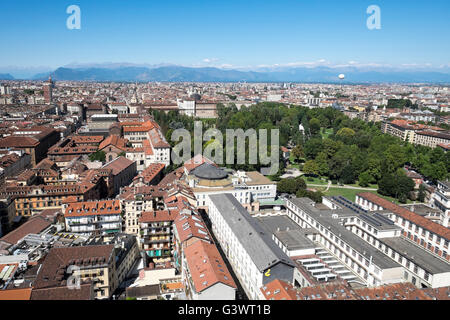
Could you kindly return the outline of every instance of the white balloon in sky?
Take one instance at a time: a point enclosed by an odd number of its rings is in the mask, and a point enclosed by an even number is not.
[[[342,79],[341,80],[345,78],[345,75],[344,74],[340,74],[338,77],[340,78],[338,79]]]

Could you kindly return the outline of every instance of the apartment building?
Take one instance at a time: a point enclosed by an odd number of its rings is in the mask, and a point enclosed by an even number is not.
[[[424,130],[422,131],[417,131],[415,134],[413,143],[417,145],[421,145],[433,148],[441,144],[449,144],[450,142],[450,135],[448,131],[446,132],[439,132],[428,130]]]
[[[414,123],[410,121],[404,120],[395,120],[390,122],[384,121],[381,127],[383,133],[389,134],[397,137],[412,144],[425,146],[433,148],[437,147],[439,145],[444,145],[450,143],[450,134],[446,131],[442,129]]]
[[[395,236],[400,234],[399,228],[394,228],[380,219],[375,221],[376,218],[367,216],[360,216],[355,212],[351,210],[347,210],[334,204],[332,208],[318,206],[311,200],[307,198],[292,198],[287,201],[288,216],[303,228],[313,228],[320,232],[313,240],[324,248],[334,256],[338,261],[352,271],[358,278],[354,282],[369,286],[375,286],[385,284],[403,282],[402,266],[385,255],[361,239],[362,232],[360,226],[369,230],[372,237],[389,236]],[[369,226],[368,222],[373,220]]]
[[[125,278],[136,258],[138,253],[135,240],[131,237],[122,237],[114,239],[114,244],[91,245],[70,247],[52,248],[43,261],[32,288],[40,290],[54,288],[65,288],[69,285],[75,289],[78,284],[93,283],[94,299],[106,299],[111,298],[114,292]]]
[[[414,127],[409,125],[407,121],[401,120],[394,120],[396,121],[389,122],[383,121],[382,124],[381,128],[382,132],[399,138],[410,143],[414,143],[415,132],[415,128]]]
[[[68,284],[76,285],[75,279],[80,279],[80,282],[90,281],[94,282],[94,294],[96,299],[105,299],[109,298],[118,286],[118,282],[115,276],[116,268],[114,250],[114,245],[99,245],[97,246],[69,247],[65,248],[52,248],[47,255],[44,260],[34,283],[34,288],[39,289],[43,289],[53,287],[62,287]]]
[[[141,249],[145,251],[148,257],[155,259],[171,259],[173,252],[173,224],[180,211],[178,210],[158,210],[160,211],[147,212],[143,212],[139,219],[139,228],[138,241]]]
[[[174,262],[176,270],[182,275],[182,280],[184,284],[186,294],[190,300],[234,300],[236,296],[236,285],[211,236],[199,212],[183,197],[178,197],[175,202],[180,212],[175,220],[173,229],[174,235]]]
[[[183,277],[186,288],[187,297],[194,300],[235,300],[237,287],[222,258],[216,247],[213,243],[202,241],[198,241],[184,248],[183,255]]]
[[[86,119],[88,119],[95,115],[103,115],[107,113],[107,105],[103,104],[95,103],[88,103],[85,109]]]
[[[23,129],[15,131],[10,135],[0,140],[0,149],[14,149],[21,150],[31,155],[31,165],[34,166],[47,156],[47,150],[59,141],[59,135],[56,130],[44,127],[34,127],[27,129]]]
[[[139,230],[139,219],[143,211],[144,212],[149,212],[155,210],[158,199],[163,197],[162,193],[149,186],[143,186],[141,187],[128,187],[124,188],[118,198],[121,202],[124,212],[124,229],[125,233],[138,236]]]
[[[94,234],[101,235],[111,235],[122,231],[122,208],[119,200],[103,200],[101,201],[75,202],[66,204],[63,205],[64,212],[66,231],[70,232],[79,233],[86,235]]]
[[[29,154],[22,151],[14,151],[2,156],[0,159],[0,182],[5,180],[5,178],[15,176],[21,173],[24,169],[28,168],[31,164],[31,157]]]
[[[199,118],[205,118],[209,119],[213,118],[217,118],[217,104],[213,102],[203,101],[198,101],[196,102],[195,111],[195,116]]]
[[[432,205],[442,211],[442,215],[441,224],[445,227],[450,227],[450,181],[438,181],[437,188],[434,193],[432,199]]]
[[[30,216],[34,213],[42,212],[44,210],[49,209],[62,208],[62,205],[65,200],[70,197],[74,197],[80,201],[86,201],[92,199],[98,199],[100,194],[99,185],[97,185],[86,181],[79,184],[61,185],[51,185],[17,186],[6,186],[0,191],[0,195],[4,197],[7,196],[14,200],[16,215],[21,216]]]
[[[91,116],[87,115],[88,119],[87,120],[87,126],[88,130],[87,133],[90,134],[100,135],[107,136],[109,135],[109,131],[112,126],[118,123],[118,114],[94,114]]]
[[[388,217],[398,226],[402,228],[402,233],[404,236],[420,246],[425,250],[432,254],[445,260],[450,261],[450,257],[449,252],[450,230],[419,215],[371,193],[361,193],[356,196],[356,203],[365,209],[370,211],[381,210],[385,210],[389,212]]]
[[[113,177],[114,193],[115,195],[119,194],[122,187],[127,186],[131,183],[136,175],[137,171],[136,167],[136,163],[122,156],[117,158],[116,158],[102,166],[102,169],[111,169]]]
[[[160,163],[170,166],[170,146],[165,139],[158,125],[152,121],[147,121],[145,122],[127,122],[121,123],[123,130],[124,138],[130,142],[135,150],[127,150],[127,158],[137,161],[140,170],[144,169],[152,163]]]
[[[385,217],[389,219],[391,223],[402,229],[401,236],[393,238],[393,237],[374,240],[365,238],[369,241],[381,251],[399,263],[404,267],[404,279],[411,282],[418,287],[427,288],[438,288],[450,285],[450,258],[447,252],[448,249],[449,229],[444,227],[390,202],[380,198],[375,195],[369,195],[365,193],[357,195],[357,202],[361,207],[371,211],[384,209],[385,213]]]
[[[166,166],[164,164],[158,163],[154,163],[152,164],[151,164],[141,172],[139,174],[133,181],[134,185],[157,185],[161,180],[163,176],[163,172]]]
[[[270,236],[262,227],[231,194],[218,194],[209,196],[209,217],[212,224],[212,229],[214,233],[246,293],[249,299],[255,300],[259,299],[259,288],[268,283],[274,279],[281,279],[290,283],[294,283],[294,273],[295,265],[291,259],[273,242]]]

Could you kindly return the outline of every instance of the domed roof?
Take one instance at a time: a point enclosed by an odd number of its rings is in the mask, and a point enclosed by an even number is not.
[[[208,163],[204,163],[193,170],[191,173],[195,176],[200,179],[215,180],[224,179],[228,177],[228,173],[225,171],[213,165]]]

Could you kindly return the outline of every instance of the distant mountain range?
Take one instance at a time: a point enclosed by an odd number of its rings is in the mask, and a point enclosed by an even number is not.
[[[313,68],[301,67],[282,68],[269,70],[247,71],[209,67],[197,68],[171,65],[149,66],[126,64],[123,65],[72,67],[63,67],[49,73],[41,73],[34,76],[31,80],[45,80],[51,75],[55,81],[85,81],[144,82],[150,82],[154,81],[165,82],[236,82],[240,81],[253,82],[290,82],[335,83],[339,82],[338,75],[343,72],[346,77],[344,81],[348,83],[450,83],[450,72],[446,70],[442,72],[436,71],[385,69],[359,69],[355,67],[347,68],[331,68],[322,66]]]
[[[14,78],[11,74],[7,73],[8,74],[0,74],[0,80],[14,80]]]

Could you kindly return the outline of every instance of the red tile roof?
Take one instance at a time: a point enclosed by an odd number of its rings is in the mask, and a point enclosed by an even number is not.
[[[34,288],[40,289],[45,288],[51,288],[55,287],[66,286],[67,280],[61,279],[61,273],[66,275],[67,269],[70,265],[79,265],[83,264],[92,265],[105,265],[110,263],[114,253],[114,245],[90,245],[88,246],[65,247],[59,248],[54,247],[50,250],[43,261],[41,268],[34,283]]]
[[[206,162],[207,163],[214,165],[215,165],[215,163],[209,159],[199,154],[184,163],[184,166],[188,172],[190,172],[199,166]]]
[[[267,301],[268,300],[299,300],[300,296],[295,288],[290,284],[284,281],[277,279],[275,279],[260,289]]]
[[[144,182],[146,183],[150,183],[165,167],[165,165],[164,164],[156,163],[154,164],[152,164],[143,171],[143,172],[139,175],[144,178]]]
[[[271,300],[432,300],[433,297],[446,299],[445,295],[449,293],[448,287],[440,292],[426,291],[430,289],[419,289],[411,283],[399,283],[372,288],[365,288],[367,287],[351,289],[345,282],[339,282],[329,283],[311,287],[295,288],[292,285],[278,279],[271,282],[261,289],[262,292],[266,299]]]
[[[121,213],[121,207],[120,200],[103,200],[99,201],[77,202],[68,204],[64,215],[66,217],[80,217],[84,216],[105,215],[117,215]]]
[[[145,151],[145,155],[149,155],[150,156],[154,154],[153,149],[153,147],[151,145],[149,140],[144,140],[142,141],[143,149],[144,153]]]
[[[130,160],[125,157],[121,156],[106,164],[101,168],[107,168],[112,169],[113,176],[118,174],[133,164],[134,162]]]
[[[93,144],[97,144],[97,145],[104,140],[104,137],[102,136],[84,136],[74,135],[76,136],[72,136],[69,138],[77,144],[86,144],[88,143]]]
[[[120,137],[115,135],[111,135],[101,142],[99,146],[99,150],[102,150],[110,145],[112,145],[120,149],[125,151],[126,149],[126,145],[128,140],[120,138]]]
[[[204,241],[198,241],[193,244],[185,248],[184,252],[192,279],[195,287],[196,292],[200,292],[218,283],[222,283],[236,289],[236,285],[219,252],[215,245]]]
[[[161,210],[159,211],[147,212],[143,212],[140,218],[139,217],[139,222],[142,223],[162,222],[171,221],[173,222],[177,217],[179,213],[179,210]]]
[[[4,290],[0,290],[0,301],[3,300],[22,300],[20,301],[26,300],[30,300],[31,295],[32,291],[32,288],[25,288],[23,289],[16,289]]]
[[[26,222],[0,239],[1,241],[5,241],[11,244],[15,244],[27,235],[30,234],[38,234],[49,227],[52,224],[42,216],[36,216],[32,217]]]
[[[49,300],[68,301],[77,300],[94,300],[93,282],[89,282],[91,283],[80,284],[80,287],[75,290],[71,289],[66,286],[60,287],[47,288],[37,289],[33,289],[31,293],[31,300],[36,300],[40,301]]]
[[[179,240],[182,243],[191,238],[194,237],[208,241],[213,241],[206,226],[200,215],[193,213],[195,214],[189,215],[180,215],[175,221],[175,228],[176,228]]]

